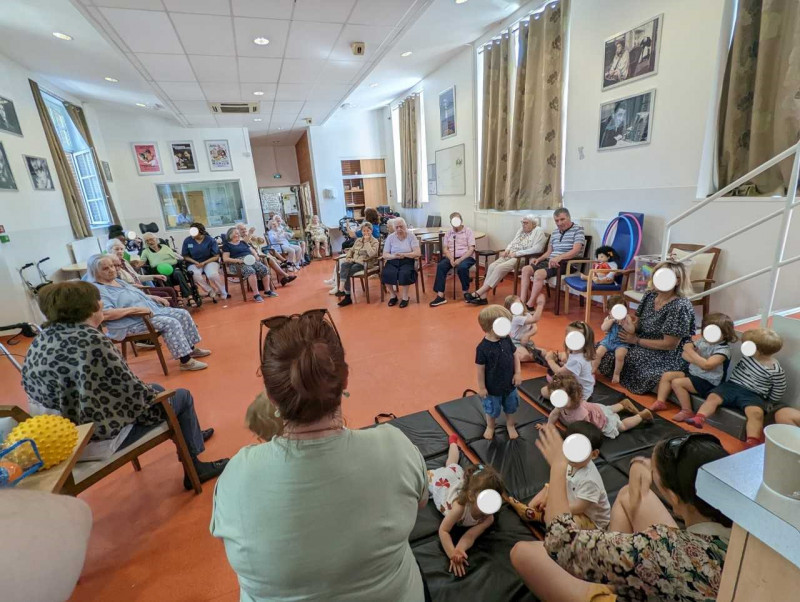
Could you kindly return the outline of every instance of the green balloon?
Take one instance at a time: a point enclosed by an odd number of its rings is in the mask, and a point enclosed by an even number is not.
[[[123,259],[126,261],[130,261],[130,255],[128,252],[124,252],[123,255]]]
[[[156,268],[157,272],[162,275],[166,276],[170,276],[174,271],[174,269],[172,265],[165,263],[160,263]]]

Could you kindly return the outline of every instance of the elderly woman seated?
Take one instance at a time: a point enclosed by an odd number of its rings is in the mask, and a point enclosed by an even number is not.
[[[108,241],[106,248],[108,253],[112,258],[117,271],[117,277],[127,283],[138,288],[144,289],[147,294],[167,298],[173,308],[178,306],[178,297],[174,288],[167,286],[153,286],[154,282],[165,283],[168,277],[160,274],[150,275],[144,275],[137,272],[125,256],[127,252],[121,241],[115,238]],[[83,280],[91,282],[88,272]]]
[[[307,231],[309,234],[314,245],[312,252],[313,257],[322,259],[321,258],[328,256],[328,241],[327,228],[322,224],[318,215],[314,215],[312,218],[310,223],[307,227]]]
[[[184,298],[188,300],[192,298],[192,291],[185,274],[182,270],[175,269],[179,261],[182,261],[183,257],[173,250],[167,245],[161,243],[154,233],[148,232],[143,235],[145,246],[140,256],[142,261],[148,264],[152,270],[157,271],[159,265],[165,264],[173,268],[172,272],[168,275],[167,281],[170,285],[179,287]]]
[[[282,269],[284,265],[289,269],[286,259],[276,251],[272,250],[270,254],[265,254],[262,249],[266,243],[265,239],[256,235],[254,226],[249,228],[242,222],[236,224],[241,240],[248,244],[264,264],[271,268],[276,274],[281,285],[285,286],[298,277],[288,273]]]
[[[276,215],[272,218],[278,225],[281,230],[286,234],[289,244],[296,247],[299,247],[301,253],[300,258],[300,265],[303,266],[311,262],[307,252],[307,246],[305,240],[298,239],[295,235],[294,230],[285,223],[280,215]]]
[[[219,255],[220,251],[215,240],[206,230],[205,225],[199,222],[195,222],[190,225],[197,233],[189,236],[182,243],[182,254],[185,260],[189,264],[188,269],[198,287],[206,293],[215,304],[217,293],[223,299],[227,299],[229,295],[226,290],[223,276],[220,272]]]
[[[354,245],[349,249],[340,264],[340,282],[338,295],[344,298],[337,304],[341,307],[352,304],[351,291],[351,278],[356,274],[364,270],[368,261],[377,257],[379,248],[379,241],[373,236],[371,223],[364,221],[359,228],[363,236],[357,239]]]
[[[275,219],[269,222],[269,229],[267,233],[270,245],[276,250],[285,256],[289,265],[297,269],[301,267],[303,263],[302,254],[300,247],[292,245],[286,233]]]
[[[103,314],[109,338],[119,341],[130,335],[148,332],[143,317],[148,317],[155,328],[161,333],[167,347],[174,358],[180,360],[180,369],[192,371],[205,369],[208,365],[195,359],[207,356],[212,352],[194,346],[201,338],[191,315],[184,309],[165,307],[168,303],[164,298],[149,295],[117,278],[117,272],[112,258],[107,255],[93,255],[87,262],[88,272],[94,284],[99,290],[103,305]]]
[[[264,301],[259,291],[257,277],[261,279],[265,293],[269,297],[275,297],[279,296],[274,290],[270,270],[261,262],[257,252],[249,245],[241,239],[238,229],[234,227],[229,229],[226,234],[227,241],[222,244],[223,260],[229,272],[235,274],[248,281],[250,287],[253,292],[253,300],[259,303]],[[248,258],[252,258],[252,263],[244,261]]]
[[[399,304],[399,308],[406,308],[409,302],[408,293],[408,287],[416,282],[417,274],[415,267],[416,259],[421,256],[419,243],[415,236],[408,231],[406,221],[402,218],[395,218],[392,222],[394,230],[384,241],[383,257],[386,261],[382,271],[382,283],[389,286],[391,298],[388,303],[390,307],[398,304],[398,288],[401,292],[402,298]]]
[[[42,332],[33,341],[26,356],[22,371],[22,383],[30,402],[32,413],[57,413],[77,424],[94,423],[93,441],[121,440],[120,449],[133,443],[166,418],[162,407],[151,405],[156,395],[165,389],[157,384],[145,384],[133,373],[111,341],[99,329],[106,316],[99,292],[92,284],[79,281],[68,281],[47,286],[40,292],[38,300],[41,310],[48,320]],[[191,392],[179,388],[170,401],[201,482],[219,476],[227,463],[227,459],[208,462],[199,461],[198,457],[204,450],[204,442],[213,435],[214,429],[200,430]],[[184,488],[191,489],[188,477],[184,476]],[[110,258],[105,256],[103,263],[110,267]]]

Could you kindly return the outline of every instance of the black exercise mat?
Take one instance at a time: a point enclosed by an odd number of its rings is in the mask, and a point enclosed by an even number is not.
[[[599,454],[607,461],[612,462],[618,458],[652,448],[659,440],[685,432],[681,428],[666,419],[654,414],[654,421],[622,433],[615,439],[605,439]],[[553,407],[548,400],[541,399],[540,390],[546,383],[546,378],[541,378],[525,380],[518,388],[537,404],[550,411]],[[615,390],[597,381],[590,401],[604,405],[615,405],[627,396],[623,393]],[[638,408],[645,409],[641,405],[633,402]]]
[[[482,438],[486,427],[486,419],[480,397],[476,394],[436,405],[436,409],[442,414],[457,433],[468,443]],[[518,428],[541,420],[544,415],[524,400],[520,399],[519,408],[514,415],[515,424]],[[506,433],[506,421],[505,414],[501,412],[501,416],[497,420],[496,434]]]
[[[509,555],[512,547],[519,541],[534,541],[533,535],[522,523],[514,512],[504,506],[495,516],[495,524],[481,536],[467,553],[470,565],[464,578],[458,578],[448,572],[449,561],[441,546],[438,536],[412,545],[412,550],[424,574],[433,599],[437,602],[455,601],[460,602],[480,600],[493,601],[536,601],[535,597],[529,592],[511,564]],[[453,529],[453,537],[455,544],[465,530]]]
[[[619,492],[624,486],[628,484],[628,479],[627,472],[621,471],[616,464],[608,463],[598,459],[595,463],[604,483],[609,502],[613,506]]]
[[[440,525],[443,519],[443,516],[436,507],[432,499],[430,499],[427,505],[422,509],[418,511],[417,520],[408,541],[415,542],[437,534]],[[430,470],[444,466],[448,455],[445,453],[426,460],[426,466]],[[461,452],[459,460],[459,464],[465,469],[471,465],[471,461]]]
[[[423,457],[427,459],[447,452],[449,446],[447,433],[428,411],[423,411],[393,419],[381,424],[389,424],[401,430],[421,452]],[[374,428],[374,424],[364,428]]]

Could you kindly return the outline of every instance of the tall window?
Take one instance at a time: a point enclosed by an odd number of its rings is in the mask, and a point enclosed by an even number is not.
[[[97,171],[92,151],[84,139],[75,127],[62,101],[55,97],[43,92],[42,95],[65,154],[69,157],[71,167],[79,186],[91,227],[96,228],[110,225],[111,220],[107,202]]]

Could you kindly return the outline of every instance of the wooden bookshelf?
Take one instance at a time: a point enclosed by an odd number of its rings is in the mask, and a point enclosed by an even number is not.
[[[347,215],[358,219],[362,218],[366,207],[374,207],[387,204],[386,169],[385,159],[380,158],[376,159],[349,159],[341,160],[341,170],[342,176]]]

